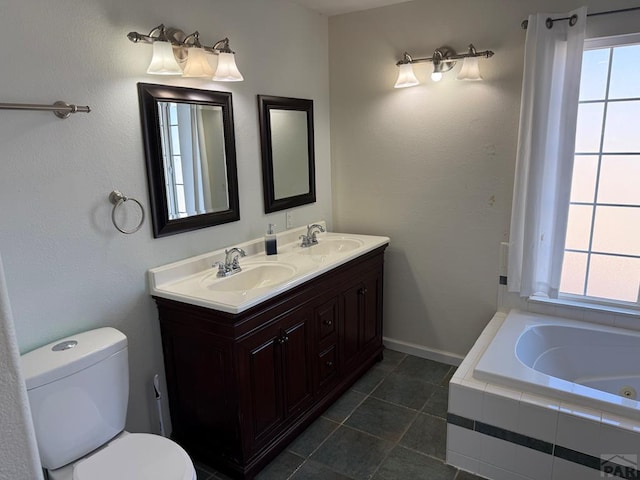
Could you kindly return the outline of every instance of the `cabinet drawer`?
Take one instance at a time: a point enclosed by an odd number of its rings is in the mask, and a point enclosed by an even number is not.
[[[336,297],[316,308],[316,312],[315,315],[319,340],[321,341],[335,334],[337,330],[338,308],[338,301]]]
[[[336,345],[332,345],[319,354],[319,379],[321,385],[326,381],[333,377],[336,372],[336,366],[337,356]]]

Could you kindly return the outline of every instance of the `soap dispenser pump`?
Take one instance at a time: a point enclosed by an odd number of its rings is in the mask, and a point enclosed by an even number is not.
[[[273,227],[276,225],[270,223],[267,232],[265,236],[265,251],[266,255],[273,255],[277,254],[277,239],[276,235],[273,231]]]

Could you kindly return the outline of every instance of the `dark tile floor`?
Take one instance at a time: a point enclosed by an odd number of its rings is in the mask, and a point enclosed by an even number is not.
[[[444,463],[446,451],[446,420],[449,380],[455,371],[455,367],[386,349],[384,353],[384,360],[376,365],[295,440],[257,476],[257,480],[479,480],[477,476],[456,469]],[[198,480],[228,480],[228,477],[204,465],[197,464]]]

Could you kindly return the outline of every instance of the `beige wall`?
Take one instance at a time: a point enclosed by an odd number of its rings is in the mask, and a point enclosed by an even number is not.
[[[121,329],[129,337],[131,388],[127,428],[133,431],[158,431],[151,385],[154,373],[164,374],[156,307],[147,292],[146,270],[153,267],[262,236],[270,222],[285,227],[285,213],[263,214],[257,93],[314,99],[318,203],[293,210],[295,227],[322,218],[331,221],[327,18],[285,0],[66,0],[61,2],[12,0],[2,3],[0,102],[51,103],[57,100],[90,105],[93,111],[62,120],[49,113],[0,111],[0,245],[19,346],[22,352],[75,332],[108,325]],[[136,82],[165,83],[232,92],[239,178],[241,221],[154,240],[149,220],[137,234],[122,236],[111,224],[108,194],[115,188],[140,200],[148,210],[149,206]],[[133,44],[125,37],[129,31],[147,32],[161,22],[191,32],[198,29],[203,43],[209,45],[228,35],[246,82],[230,84],[145,75],[151,52],[150,46]]]
[[[436,350],[458,357],[466,353],[496,309],[498,253],[499,243],[508,239],[523,62],[524,32],[519,25],[530,13],[566,11],[587,3],[593,12],[628,7],[629,2],[604,0],[519,0],[460,0],[438,1],[418,0],[388,7],[330,18],[331,127],[334,224],[337,230],[390,235],[392,241],[386,259],[385,336],[390,340],[414,344],[429,356]],[[396,64],[405,50],[415,57],[430,57],[435,48],[446,45],[463,52],[472,41],[478,50],[490,49],[496,52],[494,58],[479,60],[485,82],[462,82],[454,80],[460,64],[439,83],[429,81],[430,64],[415,65],[416,74],[424,83],[417,87],[395,90]],[[612,34],[637,29],[640,13],[590,18],[589,35]]]

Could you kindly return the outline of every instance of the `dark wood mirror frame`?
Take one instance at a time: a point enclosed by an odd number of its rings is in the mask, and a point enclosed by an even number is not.
[[[144,144],[154,237],[156,238],[207,227],[240,220],[234,127],[231,93],[162,85],[138,83],[138,89]],[[165,189],[165,174],[159,120],[158,101],[218,106],[222,108],[223,130],[228,192],[228,209],[170,220],[167,196]]]
[[[316,198],[315,175],[314,144],[313,101],[311,100],[272,96],[258,95],[259,112],[262,158],[263,188],[265,208],[265,214],[315,202]],[[275,192],[272,136],[270,110],[285,110],[306,112],[307,124],[307,134],[308,192],[298,195],[280,198],[275,198]]]

